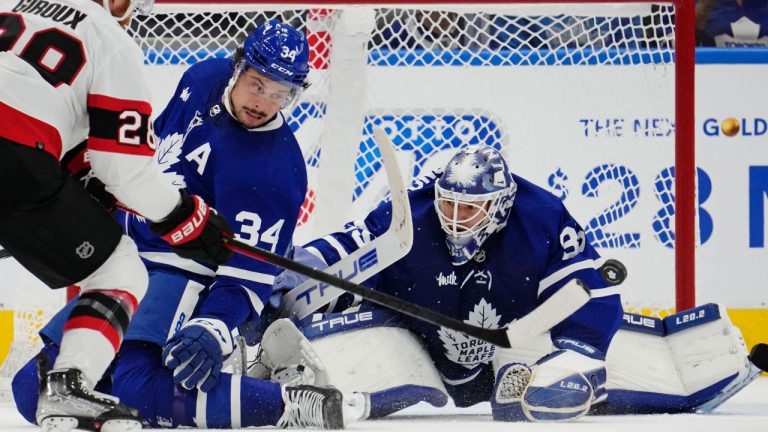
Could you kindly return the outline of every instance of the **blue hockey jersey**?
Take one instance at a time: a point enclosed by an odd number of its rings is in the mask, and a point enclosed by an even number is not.
[[[768,0],[744,0],[739,3],[735,0],[716,0],[705,24],[705,30],[714,39],[714,45],[728,47],[745,47],[768,46]]]
[[[226,218],[234,230],[235,238],[245,243],[282,254],[289,250],[300,209],[306,194],[307,178],[305,163],[299,145],[281,113],[264,125],[250,130],[242,126],[223,106],[222,97],[233,71],[232,59],[213,59],[196,63],[185,72],[170,102],[154,124],[158,139],[156,160],[164,174],[171,177],[176,185],[200,196]],[[126,213],[122,218],[128,234],[136,241],[141,255],[149,269],[167,269],[184,274],[211,289],[199,312],[199,316],[210,316],[223,320],[231,329],[247,320],[257,319],[270,296],[275,276],[280,270],[269,264],[236,254],[229,262],[216,268],[206,263],[183,259],[172,253],[167,243],[150,231],[148,221]]]
[[[447,249],[445,237],[434,208],[434,180],[409,193],[415,234],[412,248],[407,255],[363,284],[413,303],[474,325],[486,328],[500,328],[527,314],[572,279],[577,277],[591,288],[593,299],[573,315],[551,331],[552,338],[566,337],[585,342],[605,352],[611,339],[620,326],[622,313],[618,288],[608,286],[597,270],[601,263],[599,255],[586,240],[582,229],[568,212],[560,200],[548,192],[518,176],[513,176],[519,188],[505,229],[490,236],[472,261],[460,266],[453,266]],[[478,375],[494,356],[494,346],[449,329],[439,327],[404,316],[406,326],[422,337],[426,347],[446,383],[456,385],[468,382]],[[331,264],[364,244],[363,240],[381,235],[390,225],[391,204],[386,203],[370,213],[363,223],[349,223],[346,231],[311,242],[304,247]],[[339,301],[336,311],[350,304],[348,299]]]

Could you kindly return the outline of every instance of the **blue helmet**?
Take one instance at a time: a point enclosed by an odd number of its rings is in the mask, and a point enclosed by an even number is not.
[[[472,145],[461,150],[451,159],[435,185],[435,209],[443,229],[447,234],[446,239],[450,254],[454,265],[461,265],[472,259],[489,236],[505,226],[511,210],[517,187],[501,154],[492,147],[484,145]]]
[[[305,86],[305,82],[309,71],[308,61],[309,57],[309,46],[305,35],[289,25],[276,20],[270,20],[257,27],[245,40],[243,46],[243,58],[245,65],[253,68],[271,80],[288,84],[292,86],[301,88]]]

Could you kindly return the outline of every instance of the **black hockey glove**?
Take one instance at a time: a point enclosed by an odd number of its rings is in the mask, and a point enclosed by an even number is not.
[[[107,191],[104,183],[95,176],[92,170],[85,141],[84,141],[65,154],[61,161],[62,167],[68,171],[74,179],[78,180],[86,191],[96,200],[110,212],[114,211],[117,206],[117,201],[115,197]]]
[[[184,258],[205,261],[217,265],[223,264],[231,258],[234,253],[226,247],[222,239],[232,237],[232,230],[224,217],[211,208],[198,196],[188,194],[185,190],[181,190],[182,203],[163,220],[150,225],[151,230],[168,242],[175,253]]]

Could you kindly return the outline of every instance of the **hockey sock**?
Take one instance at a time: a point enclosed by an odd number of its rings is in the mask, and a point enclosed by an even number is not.
[[[60,354],[56,361],[53,369],[64,369],[73,368],[81,371],[88,385],[92,387],[99,381],[113,359],[119,348],[131,317],[137,307],[137,300],[131,293],[119,290],[88,290],[81,295],[71,312],[64,328]]]
[[[263,380],[238,375],[222,374],[213,389],[206,393],[195,389],[187,391],[176,385],[174,398],[178,402],[182,402],[183,414],[176,408],[173,416],[176,421],[177,425],[202,428],[219,428],[236,429],[245,427],[275,425],[282,414],[283,404],[279,384]]]

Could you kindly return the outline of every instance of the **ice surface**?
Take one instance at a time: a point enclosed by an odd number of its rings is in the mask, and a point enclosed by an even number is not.
[[[437,409],[425,404],[416,406],[384,419],[351,424],[347,429],[351,431],[446,432],[491,432],[495,431],[516,432],[554,432],[558,431],[577,432],[675,432],[686,431],[709,432],[768,432],[768,377],[761,377],[712,413],[707,415],[692,414],[628,416],[597,416],[585,417],[576,422],[565,424],[561,423],[513,424],[492,422],[490,414],[490,405],[482,404],[467,409],[447,408]],[[26,423],[15,410],[13,404],[0,404],[0,431],[34,430],[38,428]]]

